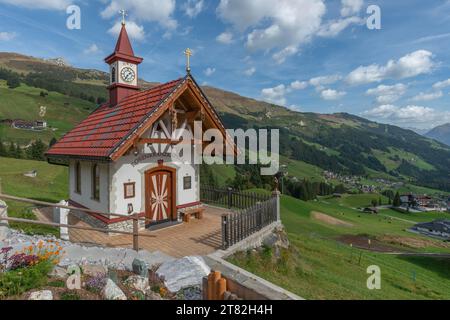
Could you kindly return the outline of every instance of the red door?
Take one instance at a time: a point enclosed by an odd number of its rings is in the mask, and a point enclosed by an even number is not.
[[[156,171],[149,171],[146,175],[146,214],[147,224],[152,224],[164,222],[173,219],[174,199],[174,183],[173,179],[174,175],[171,171],[165,170],[160,170]]]

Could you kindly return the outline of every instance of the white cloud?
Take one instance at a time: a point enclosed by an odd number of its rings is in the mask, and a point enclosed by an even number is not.
[[[285,85],[281,84],[281,85],[271,88],[266,88],[261,91],[262,99],[270,103],[276,104],[278,105],[285,106],[287,102],[287,100],[285,96],[288,92],[288,91]]]
[[[244,74],[249,77],[253,75],[256,71],[256,68],[254,67],[252,67],[244,71]]]
[[[298,48],[294,46],[289,46],[273,54],[272,58],[274,59],[277,64],[281,64],[284,63],[287,58],[296,54],[297,54],[298,50]]]
[[[325,100],[331,101],[332,100],[337,100],[345,96],[348,93],[341,91],[339,91],[331,89],[326,89],[321,92],[321,98]]]
[[[90,47],[84,50],[84,54],[94,54],[100,52],[100,50],[96,44],[92,44]]]
[[[208,67],[208,68],[204,70],[204,74],[208,77],[212,75],[216,72],[216,69],[214,68]]]
[[[299,80],[295,81],[290,84],[290,88],[294,90],[302,90],[307,88],[308,86],[308,82],[304,81],[297,81]]]
[[[0,3],[3,3],[31,9],[36,9],[57,10],[65,10],[69,5],[73,4],[74,1],[68,0],[0,0]]]
[[[318,35],[324,37],[335,37],[340,34],[340,33],[351,25],[355,24],[360,25],[364,24],[365,20],[361,18],[354,16],[356,17],[351,17],[335,20],[333,20],[321,26],[320,30],[318,31]]]
[[[14,39],[17,35],[15,32],[0,32],[0,41],[10,41]]]
[[[437,92],[426,93],[422,92],[417,95],[410,100],[415,102],[422,101],[429,101],[438,99],[444,96],[442,91],[435,91]]]
[[[375,64],[367,66],[360,66],[349,74],[346,80],[349,84],[353,85],[368,84],[366,83],[380,82],[386,79],[401,79],[413,77],[423,74],[427,74],[431,72],[435,66],[435,62],[433,60],[433,55],[431,52],[424,50],[418,50],[403,57],[396,61],[391,59],[386,65],[382,66]]]
[[[299,80],[293,82],[288,86],[281,84],[275,87],[271,88],[266,88],[261,91],[261,95],[263,100],[277,105],[286,106],[287,102],[286,95],[293,92],[295,90],[302,90],[308,87],[309,83],[305,81],[297,81]]]
[[[168,29],[172,30],[177,28],[177,22],[173,17],[176,5],[175,0],[108,0],[108,5],[101,13],[102,17],[107,19],[114,18],[119,19],[119,10],[124,9],[128,10],[131,20],[135,20],[145,22],[156,22]]]
[[[144,27],[139,25],[132,21],[128,21],[126,25],[126,29],[128,34],[131,38],[139,41],[143,41],[145,38],[145,32]],[[112,28],[108,30],[108,33],[114,36],[118,36],[120,32],[121,28],[121,23],[117,22]]]
[[[433,87],[435,89],[439,89],[437,90],[443,89],[450,86],[450,79],[446,79],[448,80],[441,81],[434,84]]]
[[[435,126],[450,121],[450,112],[439,112],[432,108],[421,106],[411,105],[403,107],[392,105],[382,105],[362,113],[363,116],[376,120],[391,123],[402,126],[421,128],[430,128]]]
[[[310,79],[309,82],[312,86],[316,87],[320,87],[319,88],[325,85],[328,85],[333,84],[342,79],[343,78],[339,75],[327,75],[325,76],[321,76],[313,78]]]
[[[230,32],[223,32],[225,33],[221,33],[220,35],[216,37],[216,41],[217,41],[223,44],[231,44],[233,41],[233,34]]]
[[[322,18],[326,11],[326,7],[323,0],[268,0],[264,1],[256,0],[221,0],[217,10],[218,16],[224,21],[231,24],[238,30],[242,32],[247,32],[247,38],[246,45],[249,50],[270,50],[274,49],[278,50],[273,56],[276,62],[281,63],[288,57],[296,54],[299,50],[300,45],[308,42],[317,32],[321,26]]]
[[[204,0],[187,0],[183,7],[185,14],[191,18],[194,18],[203,11],[204,7]]]
[[[294,111],[301,112],[302,108],[301,106],[293,104],[293,105],[288,106],[289,109]]]
[[[342,0],[341,2],[342,6],[341,10],[341,14],[343,17],[347,17],[356,14],[360,12],[364,4],[364,0]]]
[[[387,104],[392,103],[398,100],[406,93],[408,86],[401,83],[390,86],[388,85],[380,85],[375,88],[367,90],[366,94],[372,96],[376,96],[376,99],[379,104]]]

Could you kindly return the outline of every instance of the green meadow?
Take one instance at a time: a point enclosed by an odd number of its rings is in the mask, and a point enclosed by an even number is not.
[[[359,249],[362,241],[370,238],[374,246],[386,247],[396,252],[427,253],[450,253],[450,244],[413,234],[407,230],[414,223],[449,217],[447,213],[413,213],[406,215],[389,209],[381,210],[377,216],[362,213],[354,208],[370,205],[371,201],[381,197],[377,194],[366,194],[362,195],[345,195],[341,198],[323,197],[315,201],[305,202],[286,196],[282,196],[282,220],[286,228],[292,249],[282,252],[278,262],[273,259],[274,253],[264,249],[261,253],[244,252],[233,256],[230,261],[307,299],[450,299],[450,259],[394,255],[387,252],[377,252]],[[68,171],[66,167],[56,166],[43,162],[0,158],[0,176],[3,193],[39,200],[54,202],[67,199]],[[367,290],[366,282],[368,277],[367,268],[375,264],[381,268],[382,286],[381,290]],[[33,218],[32,206],[8,200],[10,216]],[[16,223],[14,226],[30,233],[57,233],[55,229],[43,227],[32,228]],[[25,177],[24,173],[36,169],[38,173],[36,178]],[[265,192],[260,190],[251,190],[255,192]],[[383,203],[388,200],[382,196]]]
[[[346,196],[342,199],[324,198],[314,202],[305,202],[286,196],[282,197],[282,221],[286,228],[291,245],[291,249],[282,252],[279,260],[273,260],[274,253],[267,249],[260,253],[246,252],[233,256],[230,261],[307,299],[450,299],[450,259],[394,255],[365,249],[363,250],[343,239],[353,239],[363,241],[370,238],[373,246],[390,247],[391,251],[450,253],[450,244],[420,236],[406,231],[413,224],[395,218],[402,214],[389,210],[381,210],[379,215],[364,214],[352,208],[358,206],[369,205],[371,198],[379,199],[379,195],[363,195],[361,196]],[[373,265],[380,266],[382,285],[381,290],[369,290],[366,284],[368,277],[367,268]],[[425,221],[432,221],[438,214],[417,214],[399,218]],[[345,225],[334,225],[328,221],[322,221],[314,217],[317,212],[345,223]]]

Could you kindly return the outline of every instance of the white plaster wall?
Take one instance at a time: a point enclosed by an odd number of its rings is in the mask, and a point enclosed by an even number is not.
[[[110,196],[111,211],[119,214],[123,213],[126,215],[128,211],[128,204],[131,203],[134,209],[134,213],[141,213],[145,212],[145,172],[158,166],[158,160],[164,160],[164,166],[175,168],[177,171],[176,202],[177,206],[188,204],[200,201],[199,178],[199,169],[198,165],[184,164],[171,161],[170,157],[163,157],[159,156],[146,158],[145,154],[141,153],[136,156],[133,154],[124,156],[115,162],[110,164],[111,179]],[[135,183],[135,199],[124,199],[124,183]],[[192,188],[189,190],[183,190],[183,176],[192,176]]]
[[[91,175],[93,162],[80,161],[81,167],[81,194],[75,193],[75,165],[77,161],[71,159],[69,166],[69,189],[70,199],[83,206],[95,211],[103,213],[111,212],[109,209],[109,164],[99,163],[100,175],[100,200],[98,201],[92,199],[92,177]]]

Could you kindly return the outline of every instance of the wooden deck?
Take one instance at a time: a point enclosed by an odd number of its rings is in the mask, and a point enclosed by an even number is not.
[[[229,211],[217,208],[207,207],[202,220],[192,219],[190,222],[154,231],[140,231],[152,237],[139,237],[139,248],[150,251],[160,251],[176,258],[193,255],[207,255],[221,248],[221,215]],[[123,247],[132,248],[132,235],[110,235],[100,232],[71,229],[69,231],[70,241],[88,245],[99,245],[111,247]],[[69,214],[69,225],[88,226],[88,224]],[[49,220],[50,214],[41,208],[38,220]]]

